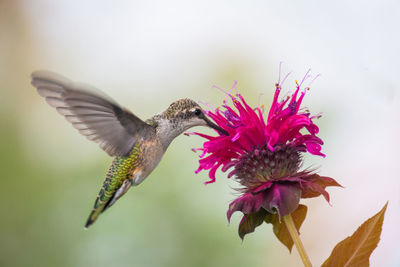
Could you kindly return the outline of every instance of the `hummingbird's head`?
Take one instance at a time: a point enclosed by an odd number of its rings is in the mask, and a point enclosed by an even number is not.
[[[223,134],[228,135],[228,133],[217,125],[208,119],[203,110],[196,102],[190,99],[181,99],[172,103],[163,114],[162,114],[164,118],[168,120],[169,122],[177,132],[178,136],[181,132],[182,133],[192,127],[197,126],[208,126],[218,131]]]

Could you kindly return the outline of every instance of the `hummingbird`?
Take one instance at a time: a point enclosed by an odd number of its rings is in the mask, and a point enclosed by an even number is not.
[[[99,145],[113,160],[107,172],[103,183],[95,201],[94,206],[85,224],[86,229],[95,222],[99,215],[110,207],[132,187],[141,184],[157,166],[172,141],[178,136],[190,128],[196,126],[208,126],[223,134],[228,135],[227,132],[208,119],[200,106],[194,101],[190,99],[181,99],[174,102],[163,112],[155,115],[144,121],[125,108],[121,106],[110,97],[101,91],[89,85],[75,82],[55,73],[47,71],[36,71],[31,74],[31,84],[36,88],[39,95],[45,98],[46,102],[53,107],[83,135],[90,140],[99,143]]]

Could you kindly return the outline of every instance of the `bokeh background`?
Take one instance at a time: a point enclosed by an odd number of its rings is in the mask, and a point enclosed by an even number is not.
[[[104,1],[2,0],[0,4],[0,256],[0,266],[302,266],[296,250],[291,253],[275,239],[270,225],[261,226],[242,243],[237,234],[239,214],[234,215],[231,225],[226,220],[226,208],[234,196],[234,183],[219,172],[216,184],[204,186],[207,173],[194,174],[198,158],[190,149],[201,146],[201,138],[181,136],[173,142],[159,166],[143,184],[128,193],[86,232],[83,227],[111,159],[93,143],[86,140],[39,97],[30,83],[29,73],[37,69],[48,69],[100,88],[143,119],[162,111],[174,100],[186,97],[219,105],[225,96],[212,85],[229,89],[237,79],[238,87],[249,103],[255,106],[260,101],[269,107],[278,75],[279,62],[283,61],[283,72],[293,71],[283,90],[293,91],[294,79],[301,79],[309,67],[314,75],[321,73],[306,97],[305,104],[313,113],[324,112],[319,122],[326,158],[306,157],[306,165],[319,167],[320,173],[336,178],[345,188],[328,190],[331,194],[331,206],[321,198],[304,201],[310,208],[301,235],[313,263],[318,266],[328,257],[335,244],[349,235],[364,221],[378,211],[389,200],[381,241],[371,258],[372,266],[400,266],[399,223],[400,212],[399,115],[400,103],[398,73],[400,69],[399,47],[400,3],[396,1]]]

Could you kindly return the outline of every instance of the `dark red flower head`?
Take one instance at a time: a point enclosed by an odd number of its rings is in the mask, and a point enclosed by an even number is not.
[[[298,208],[300,198],[314,197],[322,194],[329,202],[329,194],[323,189],[327,186],[340,186],[332,178],[320,176],[309,170],[299,171],[302,161],[301,153],[308,152],[314,155],[325,156],[321,151],[322,140],[317,135],[319,130],[314,120],[321,116],[311,116],[308,111],[300,108],[304,95],[309,88],[301,89],[304,78],[301,84],[296,83],[296,90],[291,96],[280,100],[281,82],[277,83],[273,101],[267,117],[265,119],[263,107],[251,108],[240,94],[226,93],[232,101],[233,108],[225,101],[222,107],[205,113],[230,135],[211,136],[200,133],[192,133],[208,139],[201,148],[195,149],[202,151],[199,168],[195,171],[209,170],[210,180],[205,184],[215,182],[215,173],[220,167],[223,172],[230,170],[228,178],[233,177],[243,186],[240,190],[243,194],[231,203],[227,212],[228,220],[235,211],[240,211],[245,215],[256,213],[263,209],[263,214],[276,214],[280,216],[286,216]],[[241,223],[242,225],[247,217],[244,216]]]

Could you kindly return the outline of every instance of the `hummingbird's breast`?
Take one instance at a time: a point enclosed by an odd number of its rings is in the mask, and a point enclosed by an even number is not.
[[[129,178],[132,179],[133,185],[137,185],[141,183],[156,167],[159,163],[164,153],[165,152],[161,143],[158,138],[153,138],[149,139],[143,139],[139,141],[139,149],[137,161],[134,168],[131,173]]]

